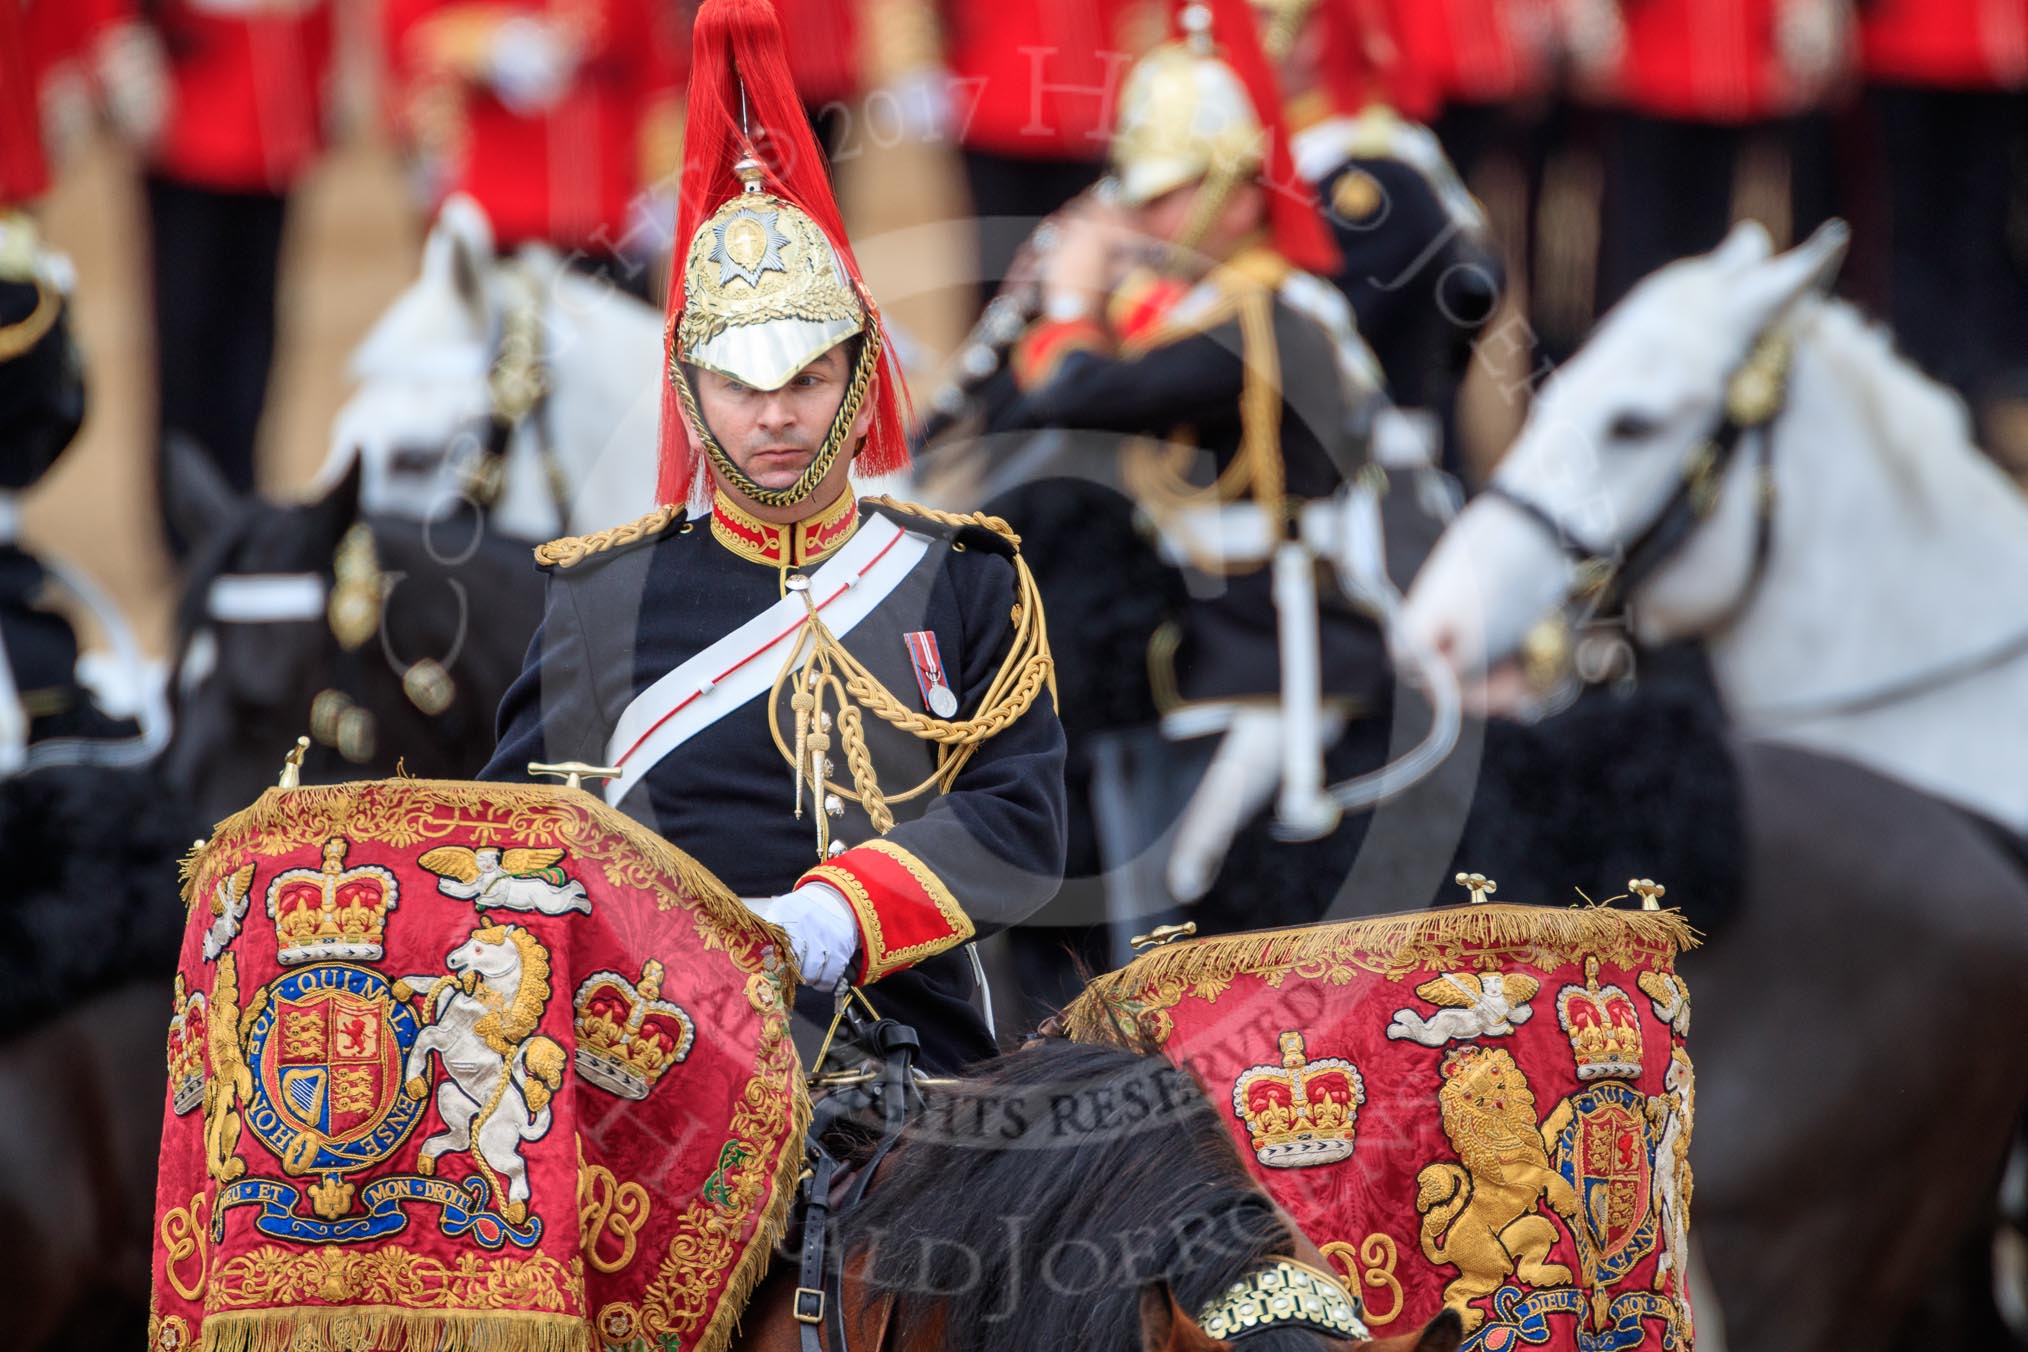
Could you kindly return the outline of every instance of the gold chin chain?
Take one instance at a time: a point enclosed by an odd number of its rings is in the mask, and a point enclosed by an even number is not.
[[[769,489],[753,481],[728,455],[712,433],[699,408],[696,393],[677,353],[670,354],[667,376],[677,392],[682,407],[711,465],[723,479],[748,499],[770,508],[794,506],[806,500],[832,469],[865,402],[880,359],[882,344],[879,325],[869,325],[863,332],[863,340],[851,381],[818,452],[796,481],[785,489]]]
[[[873,503],[952,526],[976,526],[996,532],[1015,545],[1016,598],[1012,611],[1016,635],[972,718],[942,719],[903,704],[824,624],[801,574],[788,579],[789,590],[801,596],[807,610],[802,629],[774,683],[769,703],[770,730],[777,747],[795,772],[796,814],[801,817],[806,781],[815,803],[819,858],[836,852],[829,838],[829,817],[842,815],[845,801],[861,804],[878,833],[885,835],[895,824],[891,807],[931,791],[946,792],[978,746],[1005,729],[1024,714],[1046,686],[1054,704],[1057,692],[1042,600],[1029,569],[1018,553],[1019,538],[1004,520],[978,513],[956,515],[882,496]],[[885,793],[879,785],[865,738],[865,714],[937,747],[937,769],[903,793]],[[835,730],[853,783],[850,789],[832,779],[830,753]],[[785,687],[794,716],[793,744],[783,735],[779,715]]]

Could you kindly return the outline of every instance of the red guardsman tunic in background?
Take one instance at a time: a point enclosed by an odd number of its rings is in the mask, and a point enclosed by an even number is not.
[[[161,444],[180,438],[211,457],[229,483],[242,492],[254,487],[255,438],[263,410],[276,333],[277,270],[289,194],[324,147],[328,89],[334,54],[334,5],[325,0],[161,0],[147,9],[166,61],[166,106],[154,142],[147,149]],[[185,545],[165,518],[165,532],[174,551]]]
[[[650,0],[537,0],[508,4],[437,0],[388,0],[384,16],[389,58],[405,120],[426,159],[440,162],[440,197],[459,190],[473,196],[487,211],[502,249],[534,241],[610,255],[626,237],[635,195],[674,164],[672,137],[685,66],[677,5]],[[578,43],[580,55],[560,94],[545,107],[511,107],[486,79],[487,48],[503,25],[519,17],[555,23]]]
[[[1399,110],[1421,121],[1434,115],[1439,104],[1505,104],[1544,91],[1551,81],[1553,15],[1548,0],[1386,0],[1386,6],[1400,49],[1404,73],[1398,82],[1409,95]]]
[[[1682,120],[1734,124],[1759,121],[1794,110],[1800,101],[1779,57],[1775,25],[1782,0],[1624,0],[1621,6],[1626,37],[1618,84],[1619,100],[1626,107],[1655,116]]]
[[[31,63],[26,40],[27,18],[15,4],[0,4],[0,209],[29,201],[40,195],[47,186],[47,172],[43,157],[37,93],[38,75]]]
[[[2021,0],[1872,0],[1863,8],[1860,32],[1863,70],[1871,81],[1962,89],[2019,88],[2028,81],[2028,4]]]
[[[97,43],[115,28],[133,20],[131,0],[16,0],[0,6],[0,207],[26,202],[40,195],[59,166],[47,163],[49,132],[44,101],[58,82],[73,82],[88,92]]]
[[[991,295],[1026,236],[1041,219],[1098,180],[1122,83],[1132,60],[1164,35],[1168,7],[1159,0],[944,0],[943,13],[946,63],[951,75],[951,125],[962,152],[978,235],[982,297]]]
[[[1797,37],[1832,8],[1815,0],[1619,0],[1625,38],[1616,70],[1608,74],[1608,100],[1616,109],[1605,131],[1606,194],[1600,252],[1599,305],[1611,305],[1642,276],[1670,260],[1716,246],[1735,215],[1755,215],[1779,237],[1799,237],[1831,212],[1834,200],[1828,121],[1815,115],[1824,92],[1847,59],[1838,35],[1817,25],[1815,51]],[[1750,144],[1787,162],[1786,173],[1747,184],[1751,195],[1737,198],[1740,157]]]
[[[149,9],[169,60],[171,88],[167,121],[150,161],[157,173],[179,182],[238,192],[286,193],[323,147],[325,102],[334,53],[333,13],[326,0],[276,0],[272,3],[225,6],[194,0],[168,0]]]
[[[954,115],[960,141],[968,148],[1020,158],[1098,162],[1104,157],[1120,87],[1131,61],[1162,35],[1166,7],[1140,0],[950,0],[945,9],[948,64],[956,82]]]

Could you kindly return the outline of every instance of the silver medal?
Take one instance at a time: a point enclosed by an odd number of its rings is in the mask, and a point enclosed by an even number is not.
[[[957,697],[947,685],[938,684],[931,687],[927,702],[932,713],[940,719],[950,719],[956,714],[958,707]]]

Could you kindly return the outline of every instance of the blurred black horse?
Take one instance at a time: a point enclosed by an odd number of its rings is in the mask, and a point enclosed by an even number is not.
[[[165,762],[169,775],[211,821],[248,805],[275,777],[299,734],[315,738],[301,776],[306,783],[387,777],[400,769],[422,777],[470,778],[493,752],[495,712],[540,618],[543,581],[524,542],[490,534],[482,514],[464,509],[430,522],[359,516],[357,464],[312,501],[282,506],[236,496],[202,457],[172,451],[169,473],[170,510],[193,545],[193,566],[177,615],[176,730]]]

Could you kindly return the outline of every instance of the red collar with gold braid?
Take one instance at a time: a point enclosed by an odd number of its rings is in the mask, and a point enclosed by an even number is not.
[[[853,534],[858,522],[857,500],[850,491],[841,492],[830,505],[792,525],[766,522],[751,515],[721,489],[715,492],[710,524],[715,539],[734,554],[749,561],[779,568],[802,566],[822,560],[840,548]]]

